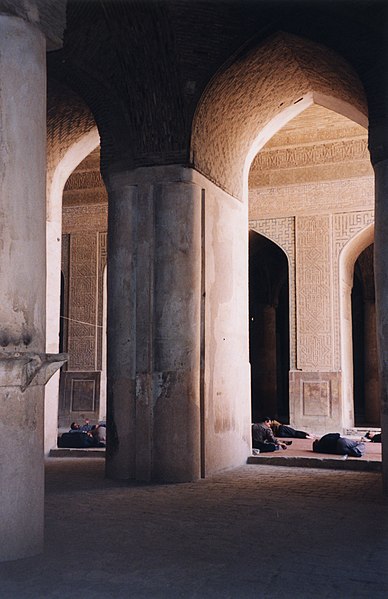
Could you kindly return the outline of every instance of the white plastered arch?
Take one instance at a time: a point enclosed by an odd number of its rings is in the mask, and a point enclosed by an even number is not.
[[[356,260],[365,249],[367,247],[374,242],[374,222],[364,228],[348,241],[341,252],[339,259],[339,279],[340,301],[340,324],[341,346],[342,393],[342,400],[343,418],[344,426],[350,428],[354,426],[353,378],[353,349],[352,326],[351,303],[351,293],[353,285],[354,267]]]

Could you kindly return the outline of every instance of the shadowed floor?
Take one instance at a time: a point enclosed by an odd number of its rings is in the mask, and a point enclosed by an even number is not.
[[[384,598],[388,597],[388,501],[381,496],[381,474],[373,472],[355,472],[249,465],[194,483],[159,485],[118,483],[104,478],[104,461],[100,459],[70,459],[55,458],[46,460],[46,542],[44,555],[0,565],[0,599],[157,598],[249,598],[332,599]]]

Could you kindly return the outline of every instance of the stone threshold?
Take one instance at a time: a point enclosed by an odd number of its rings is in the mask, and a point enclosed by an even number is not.
[[[260,455],[248,457],[247,462],[249,464],[279,466],[309,468],[318,468],[338,470],[363,471],[369,471],[382,472],[382,465],[381,461],[355,458],[351,458],[343,459],[341,455],[335,458],[329,457],[311,457],[289,456],[277,456]]]
[[[59,458],[105,458],[105,453],[106,451],[104,447],[99,448],[94,448],[55,448],[50,450],[48,457]]]

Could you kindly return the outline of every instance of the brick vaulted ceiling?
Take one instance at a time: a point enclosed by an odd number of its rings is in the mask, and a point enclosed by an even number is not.
[[[304,2],[252,0],[68,0],[63,48],[48,54],[49,104],[49,135],[52,139],[51,146],[59,145],[79,127],[87,130],[95,119],[101,136],[101,158],[103,171],[155,164],[190,163],[190,140],[193,118],[202,94],[214,76],[233,62],[237,61],[267,37],[281,30],[314,40],[337,51],[353,66],[369,93],[369,104],[373,103],[373,87],[379,74],[379,54],[384,34],[382,14],[385,3],[355,0],[351,2],[321,0]],[[383,113],[383,102],[375,114]]]

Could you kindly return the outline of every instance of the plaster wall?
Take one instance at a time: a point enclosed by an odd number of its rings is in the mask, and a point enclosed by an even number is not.
[[[203,215],[203,341],[203,400],[204,468],[206,474],[244,463],[251,447],[251,434],[250,379],[248,345],[248,255],[247,204],[227,194],[201,176]]]

